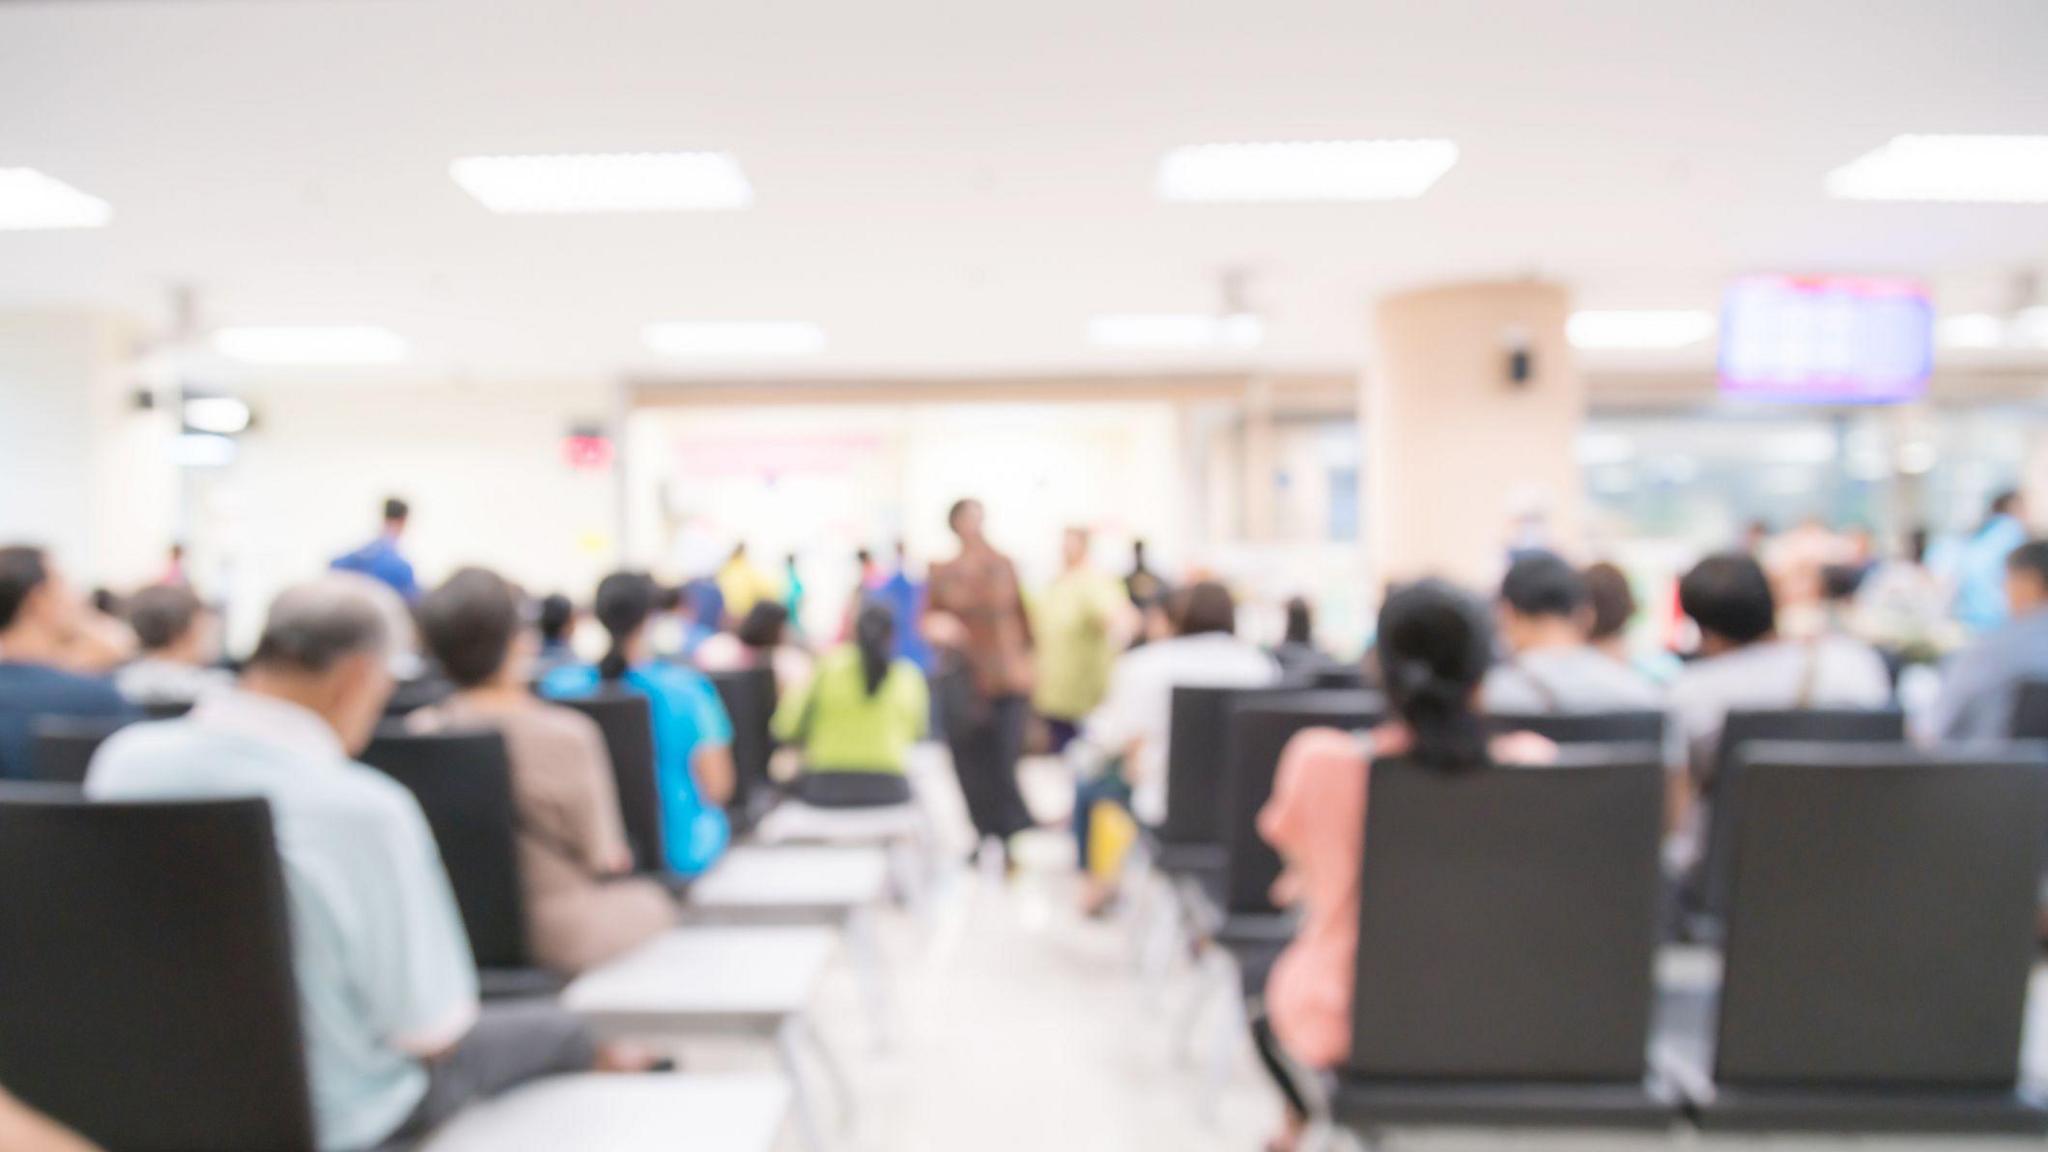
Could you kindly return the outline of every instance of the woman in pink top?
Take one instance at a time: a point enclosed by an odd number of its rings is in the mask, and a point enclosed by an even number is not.
[[[1317,1069],[1335,1068],[1348,1057],[1351,1045],[1353,981],[1359,929],[1359,895],[1370,765],[1378,759],[1400,757],[1445,772],[1475,771],[1496,764],[1539,762],[1555,757],[1554,745],[1528,733],[1489,740],[1476,703],[1478,689],[1493,659],[1492,631],[1486,610],[1476,598],[1442,581],[1425,581],[1394,591],[1381,609],[1376,650],[1390,713],[1385,723],[1362,736],[1323,728],[1303,732],[1288,743],[1278,768],[1273,796],[1259,815],[1259,831],[1287,863],[1273,893],[1277,902],[1302,907],[1301,931],[1272,969],[1265,991],[1265,1017],[1255,1029],[1263,1053],[1289,1099],[1288,1129],[1270,1145],[1275,1149],[1293,1148],[1305,1120],[1296,1090],[1286,1077],[1287,1061]]]

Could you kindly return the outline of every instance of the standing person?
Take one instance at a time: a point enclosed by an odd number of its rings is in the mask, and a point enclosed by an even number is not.
[[[887,806],[908,803],[912,797],[906,770],[909,750],[926,732],[931,709],[925,679],[913,663],[894,655],[896,622],[888,605],[869,599],[857,612],[853,642],[830,651],[819,661],[815,675],[782,698],[772,724],[777,739],[801,747],[805,766],[795,794],[806,804],[830,808]]]
[[[135,800],[259,796],[270,804],[290,907],[294,963],[318,1146],[323,1152],[362,1149],[422,1136],[470,1102],[546,1076],[592,1070],[600,1059],[583,1022],[549,1002],[480,1006],[475,963],[435,841],[416,800],[401,784],[353,759],[369,742],[395,683],[388,664],[411,634],[404,606],[389,589],[357,574],[335,573],[289,589],[276,598],[238,687],[209,696],[187,719],[129,727],[108,741],[91,763],[86,792],[97,800]]]
[[[2016,490],[2007,490],[1994,497],[1986,520],[1962,547],[1956,561],[1956,591],[1954,615],[1969,630],[1980,633],[1994,630],[2008,618],[2005,571],[2007,557],[2028,539],[2027,512],[2024,497]]]
[[[392,588],[408,603],[416,601],[420,593],[413,567],[400,551],[399,544],[409,522],[410,508],[405,500],[393,496],[384,501],[382,513],[382,527],[377,537],[363,546],[332,561],[331,568],[372,577]]]
[[[592,612],[610,635],[611,647],[599,665],[559,669],[542,683],[543,694],[559,699],[589,696],[607,687],[621,687],[648,697],[651,711],[664,848],[669,869],[682,877],[697,876],[710,868],[723,854],[730,841],[730,825],[722,806],[731,801],[735,786],[731,721],[713,685],[699,672],[682,665],[657,661],[651,636],[662,594],[655,581],[644,573],[620,572],[607,576],[598,586]]]
[[[1128,611],[1124,590],[1114,578],[1089,564],[1090,534],[1086,528],[1069,527],[1063,537],[1064,568],[1038,600],[1034,622],[1040,667],[1033,705],[1051,729],[1050,751],[1058,755],[1077,733],[1082,720],[1098,706],[1105,694],[1116,653],[1116,636]]]
[[[1555,553],[1538,550],[1525,552],[1511,565],[1503,581],[1496,608],[1497,620],[1510,656],[1487,674],[1481,688],[1484,707],[1492,713],[1584,713],[1659,708],[1659,694],[1644,678],[1590,644],[1590,592],[1583,576]]]
[[[783,605],[788,623],[801,635],[803,631],[803,612],[807,590],[799,572],[798,557],[793,551],[784,557],[784,594]]]
[[[1009,838],[1033,825],[1015,777],[1034,678],[1033,637],[1013,562],[990,545],[984,533],[984,508],[978,500],[962,499],[949,509],[948,524],[960,543],[957,557],[931,569],[926,630],[942,657],[944,726],[969,814],[982,841],[996,839],[1009,859]]]
[[[524,897],[530,951],[542,967],[569,978],[616,957],[659,934],[675,922],[675,904],[665,889],[653,879],[628,877],[634,863],[623,826],[610,757],[598,726],[581,712],[537,699],[530,687],[538,644],[520,620],[520,592],[492,571],[466,567],[423,598],[416,614],[425,643],[456,689],[448,699],[409,715],[406,726],[417,732],[495,730],[505,738],[517,815],[518,869]]]
[[[2011,618],[1997,631],[1984,635],[1947,664],[1937,713],[1936,730],[1944,741],[1973,740],[2004,740],[2012,737],[2013,712],[2022,683],[2048,679],[2048,540],[2035,540],[2013,550],[2007,557],[2007,595]]]
[[[543,597],[538,606],[536,623],[539,645],[532,670],[536,678],[542,678],[559,668],[577,663],[573,640],[579,614],[571,599],[559,592]]]
[[[1335,662],[1315,645],[1313,609],[1307,599],[1300,596],[1289,597],[1284,606],[1284,628],[1282,642],[1274,648],[1272,654],[1283,670],[1289,673],[1312,672],[1334,666]]]
[[[726,618],[734,620],[743,619],[756,603],[765,600],[780,600],[783,592],[774,579],[751,561],[745,541],[735,546],[726,562],[719,570],[715,579],[724,601],[723,608]]]
[[[864,585],[864,589],[891,608],[896,626],[896,656],[912,661],[928,679],[934,674],[936,663],[934,652],[923,631],[923,620],[927,605],[927,587],[912,574],[906,543],[899,539],[894,546],[894,568],[886,578],[878,576],[874,586]]]
[[[89,608],[40,548],[25,546],[0,547],[0,779],[27,779],[31,774],[35,719],[44,716],[104,717],[117,720],[137,718],[138,714],[109,680],[72,671],[80,636],[88,627]]]
[[[1134,606],[1142,610],[1162,602],[1169,589],[1165,581],[1150,569],[1148,562],[1146,540],[1139,538],[1132,542],[1132,566],[1124,579],[1127,595]]]
[[[186,566],[186,547],[180,542],[174,542],[168,548],[165,566],[155,584],[171,587],[189,587],[190,583]]]
[[[115,672],[115,686],[128,701],[140,706],[192,705],[204,694],[232,683],[231,675],[214,666],[219,656],[216,623],[211,612],[185,586],[157,585],[144,589],[129,599],[126,608],[128,623],[135,633],[141,650],[139,657]]]

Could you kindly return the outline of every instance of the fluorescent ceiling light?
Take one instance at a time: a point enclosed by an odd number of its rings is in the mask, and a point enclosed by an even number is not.
[[[2006,337],[2006,321],[2000,317],[1984,313],[1971,313],[1941,317],[1936,326],[1937,340],[1942,347],[1961,349],[1995,349],[2004,345]]]
[[[1582,350],[1657,350],[1683,348],[1705,340],[1715,330],[1716,320],[1712,313],[1698,310],[1592,310],[1575,312],[1568,319],[1567,332],[1571,345]]]
[[[221,435],[232,435],[247,431],[252,421],[252,414],[248,404],[239,398],[223,396],[192,396],[184,399],[182,417],[184,426],[191,431]]]
[[[1446,139],[1414,139],[1196,145],[1172,149],[1161,159],[1155,188],[1160,199],[1185,202],[1282,202],[1395,200],[1418,198],[1458,161],[1458,145]]]
[[[194,468],[223,467],[233,464],[237,454],[237,443],[228,436],[197,432],[187,432],[180,435],[169,444],[169,456],[174,465]]]
[[[35,230],[103,227],[111,219],[112,211],[108,203],[34,169],[26,168],[0,168],[0,230]]]
[[[494,212],[513,214],[617,213],[740,209],[752,204],[752,189],[735,157],[721,152],[483,156],[459,158],[450,165],[451,177],[466,191]]]
[[[395,363],[404,360],[408,350],[403,339],[386,328],[371,326],[326,326],[318,327],[232,327],[219,330],[214,337],[214,349],[226,358],[259,365],[366,365]]]
[[[1833,197],[1866,200],[2008,203],[2048,203],[2048,136],[1936,135],[1902,135],[1828,174],[1827,190]]]
[[[665,357],[680,359],[774,359],[813,355],[822,350],[826,342],[824,330],[814,323],[789,321],[712,321],[708,322],[660,322],[647,325],[643,331],[644,342],[653,351]]]
[[[1201,314],[1114,314],[1095,316],[1089,323],[1089,339],[1096,347],[1144,350],[1244,350],[1259,347],[1264,337],[1263,321],[1250,312],[1225,315]]]

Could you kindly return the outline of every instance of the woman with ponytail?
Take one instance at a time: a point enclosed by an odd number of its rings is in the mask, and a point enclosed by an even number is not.
[[[806,766],[796,793],[803,802],[822,807],[871,807],[908,803],[912,797],[904,768],[910,747],[925,735],[931,709],[926,682],[914,663],[894,657],[898,627],[891,606],[876,599],[862,603],[855,617],[853,641],[824,655],[810,681],[783,697],[772,724],[777,739],[802,749]]]
[[[1289,1060],[1322,1070],[1339,1066],[1350,1054],[1352,984],[1359,929],[1358,880],[1361,872],[1370,766],[1376,760],[1397,758],[1444,773],[1484,771],[1497,765],[1539,763],[1554,759],[1557,749],[1546,740],[1526,734],[1489,738],[1477,693],[1493,659],[1493,637],[1488,613],[1478,599],[1444,581],[1426,580],[1391,592],[1379,615],[1376,651],[1387,704],[1387,721],[1363,735],[1316,728],[1297,735],[1284,750],[1271,799],[1259,815],[1259,831],[1287,863],[1274,892],[1276,900],[1303,908],[1302,929],[1272,969],[1265,991],[1265,1014],[1253,1027],[1263,1055],[1291,1100],[1288,1130],[1271,1147],[1292,1148],[1305,1119],[1285,1069]]]
[[[715,688],[704,675],[686,666],[656,661],[650,636],[663,604],[662,589],[644,573],[618,572],[599,582],[592,612],[610,637],[608,650],[596,666],[573,666],[555,670],[542,683],[542,694],[562,700],[624,690],[646,696],[650,702],[666,862],[670,870],[685,877],[703,873],[722,855],[730,839],[730,825],[722,807],[733,797],[735,773],[731,751],[733,727]]]

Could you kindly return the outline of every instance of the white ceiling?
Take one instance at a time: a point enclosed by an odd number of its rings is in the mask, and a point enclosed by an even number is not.
[[[1221,268],[1251,268],[1253,301],[1270,319],[1260,364],[1337,368],[1356,362],[1369,300],[1389,288],[1441,279],[1539,274],[1564,279],[1592,307],[1714,306],[1722,278],[1737,271],[1902,271],[1931,276],[1951,309],[1993,306],[2014,269],[2048,266],[2048,206],[1896,205],[1829,201],[1825,173],[1900,132],[2048,132],[2048,4],[2040,0],[1721,0],[1329,0],[824,0],[711,3],[704,0],[19,0],[0,4],[0,166],[34,166],[114,203],[115,223],[100,232],[0,233],[0,306],[90,302],[160,314],[166,284],[198,284],[213,323],[383,323],[403,333],[428,368],[488,376],[611,373],[647,367],[638,329],[655,319],[805,319],[829,330],[823,373],[1045,371],[1152,362],[1086,346],[1091,312],[1212,309]],[[1168,146],[1209,141],[1419,135],[1455,137],[1461,163],[1421,202],[1297,207],[1170,207],[1151,198],[1152,166]],[[728,149],[752,177],[757,206],[747,213],[555,218],[495,217],[454,187],[448,160],[479,152]]]

